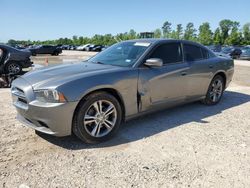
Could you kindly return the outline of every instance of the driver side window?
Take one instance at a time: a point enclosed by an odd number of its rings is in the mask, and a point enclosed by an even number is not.
[[[179,43],[165,43],[167,44],[163,44],[157,47],[150,56],[150,58],[158,58],[162,59],[162,60],[164,64],[175,63],[182,62],[183,59],[182,56],[181,44]]]

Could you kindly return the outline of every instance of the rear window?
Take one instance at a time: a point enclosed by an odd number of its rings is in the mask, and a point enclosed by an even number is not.
[[[166,43],[168,44],[163,44],[157,47],[153,52],[150,57],[151,58],[158,58],[162,59],[164,64],[165,64],[173,63],[182,62],[182,52],[180,43]]]
[[[203,59],[203,52],[202,51],[200,47],[194,45],[186,44],[185,44],[183,45],[184,49],[184,56],[186,61],[195,61]],[[207,54],[204,54],[205,55],[207,56]]]

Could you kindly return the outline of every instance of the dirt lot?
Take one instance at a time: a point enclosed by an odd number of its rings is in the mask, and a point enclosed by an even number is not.
[[[0,187],[250,187],[250,66],[250,62],[236,62],[234,81],[227,90],[220,104],[209,107],[198,103],[193,103],[167,110],[131,121],[125,124],[115,138],[103,144],[91,145],[84,144],[74,137],[57,138],[41,134],[37,135],[34,131],[21,125],[15,118],[16,112],[11,104],[10,89],[0,89],[0,124],[1,128],[0,149]],[[49,57],[49,63],[56,63],[87,58],[87,53],[66,52],[58,57]],[[42,64],[46,56],[33,58],[34,62]]]

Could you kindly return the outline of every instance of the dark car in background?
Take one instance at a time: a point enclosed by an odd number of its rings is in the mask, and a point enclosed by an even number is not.
[[[51,45],[39,45],[37,46],[33,46],[29,48],[28,48],[31,52],[33,56],[37,55],[38,54],[49,54],[57,56],[58,55],[62,53],[62,48],[57,46]]]
[[[31,66],[34,63],[30,61],[31,52],[27,50],[23,50],[17,49],[7,45],[0,45],[0,74],[17,74],[21,73],[23,68],[27,68]]]
[[[206,47],[208,48],[214,52],[218,52],[216,53],[221,52],[222,48],[222,46],[220,45],[211,45]]]
[[[98,45],[92,44],[91,44],[84,49],[87,51],[93,51],[93,47],[94,48]]]
[[[238,59],[240,56],[242,52],[241,48],[239,47],[229,46],[227,47],[223,47],[221,53],[223,53],[229,56],[234,59]]]
[[[105,45],[97,45],[91,49],[93,50],[91,51],[97,52],[101,52],[103,50],[104,46]]]

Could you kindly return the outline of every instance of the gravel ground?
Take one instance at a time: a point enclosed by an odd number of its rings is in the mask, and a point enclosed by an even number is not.
[[[250,66],[236,66],[234,81],[227,90],[220,104],[211,107],[205,106],[197,102],[174,108],[143,117],[124,124],[117,136],[108,142],[96,145],[86,145],[73,136],[61,138],[52,137],[42,134],[37,134],[32,130],[23,126],[15,120],[16,112],[11,104],[10,89],[0,89],[0,103],[1,107],[0,116],[1,133],[0,144],[0,187],[131,187],[250,187],[250,101]]]

